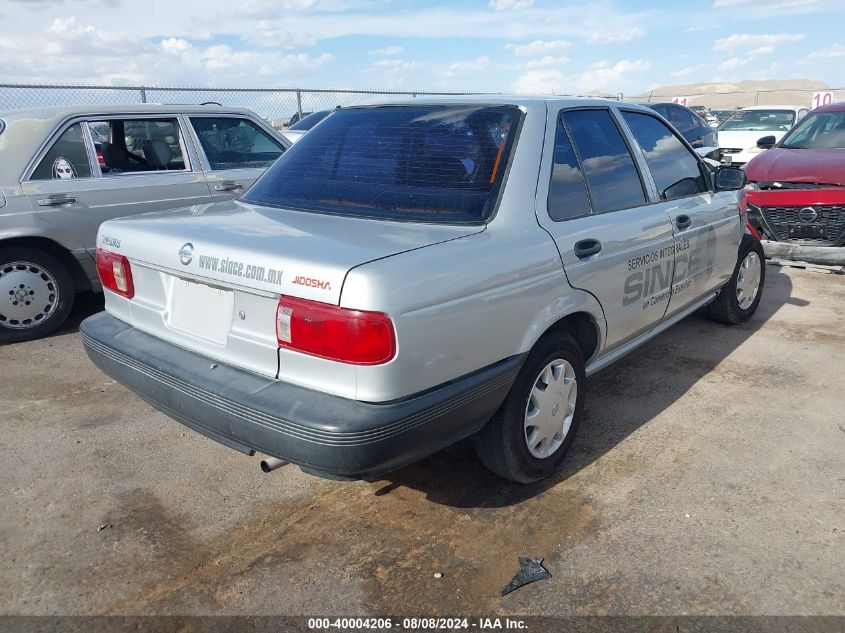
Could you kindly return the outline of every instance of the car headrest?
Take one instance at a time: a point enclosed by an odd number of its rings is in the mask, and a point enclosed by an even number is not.
[[[155,140],[153,141],[145,141],[142,145],[145,159],[150,168],[156,169],[165,168],[171,161],[173,153],[170,147],[163,140]]]
[[[129,169],[128,159],[125,154],[121,151],[119,147],[107,142],[103,142],[100,147],[100,151],[103,157],[103,160],[106,166],[112,169],[123,170]]]

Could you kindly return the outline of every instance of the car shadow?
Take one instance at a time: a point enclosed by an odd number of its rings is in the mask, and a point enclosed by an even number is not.
[[[792,296],[791,279],[777,267],[769,265],[767,269],[766,287],[759,308],[751,320],[740,326],[728,326],[712,321],[703,309],[659,335],[625,358],[587,379],[585,412],[577,436],[559,469],[550,477],[531,485],[519,485],[504,480],[486,470],[476,458],[471,440],[466,440],[409,466],[380,478],[377,483],[385,483],[374,492],[383,496],[402,485],[423,492],[429,501],[457,508],[490,508],[514,505],[540,494],[570,477],[600,458],[671,405],[751,336],[785,304],[805,306],[811,302]]]
[[[87,292],[77,293],[74,302],[74,307],[64,324],[54,332],[44,338],[50,338],[76,332],[78,332],[79,326],[84,319],[97,313],[104,309],[104,295],[101,293]]]

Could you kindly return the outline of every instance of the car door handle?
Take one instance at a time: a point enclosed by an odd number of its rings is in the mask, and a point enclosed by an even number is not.
[[[599,240],[591,238],[579,241],[574,245],[574,252],[577,257],[581,259],[597,254],[602,250],[602,245]]]
[[[687,215],[678,215],[675,220],[677,228],[681,230],[684,230],[688,228],[692,225],[692,218]]]
[[[53,194],[44,199],[39,199],[36,203],[40,206],[57,206],[67,204],[73,204],[77,202],[77,198],[76,197],[63,194]]]
[[[244,185],[242,183],[231,181],[224,181],[214,187],[216,191],[234,191],[239,190],[244,188]]]

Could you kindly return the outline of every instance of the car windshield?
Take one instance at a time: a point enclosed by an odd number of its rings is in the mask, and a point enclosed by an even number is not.
[[[729,119],[720,125],[719,131],[788,131],[795,121],[795,113],[790,110],[776,110],[745,110],[737,112]]]
[[[835,111],[833,112],[825,112],[811,113],[806,117],[788,134],[782,140],[780,147],[791,149],[834,148],[845,149],[845,111]]]
[[[332,110],[326,110],[312,113],[304,117],[288,128],[289,130],[304,131],[308,131],[330,114]]]
[[[276,207],[338,215],[440,223],[476,223],[485,221],[491,214],[511,152],[520,111],[515,106],[378,106],[339,110],[296,143],[270,168],[242,198],[246,202]]]

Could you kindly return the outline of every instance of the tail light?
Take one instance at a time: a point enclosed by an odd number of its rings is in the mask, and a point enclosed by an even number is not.
[[[389,317],[383,313],[353,310],[322,303],[282,296],[277,307],[276,332],[279,346],[306,354],[341,362],[360,365],[378,365],[390,361],[395,355],[396,345],[393,325]]]
[[[126,257],[97,247],[96,252],[96,264],[99,276],[103,287],[129,299],[134,296],[134,286],[130,264]]]

